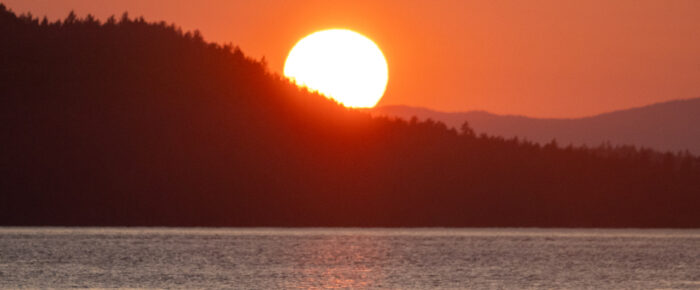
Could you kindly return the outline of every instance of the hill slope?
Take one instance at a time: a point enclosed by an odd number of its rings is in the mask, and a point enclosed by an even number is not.
[[[561,144],[596,146],[608,141],[618,145],[636,145],[664,151],[681,151],[688,150],[696,155],[700,155],[700,127],[693,124],[700,124],[700,98],[662,103],[631,109],[612,112],[590,117],[575,119],[541,119],[518,116],[505,116],[479,111],[447,113],[412,107],[400,106],[386,106],[373,109],[374,113],[405,118],[417,117],[421,119],[430,118],[434,120],[444,122],[449,126],[458,128],[466,121],[478,132],[511,138],[516,136],[544,144],[555,139]]]
[[[79,20],[73,15],[56,24],[27,17],[17,17],[0,5],[0,158],[0,225],[183,226],[496,226],[699,227],[700,159],[690,156],[666,154],[628,147],[566,148],[474,135],[467,127],[462,133],[435,122],[410,122],[375,117],[359,111],[346,109],[320,96],[302,90],[266,70],[265,64],[245,57],[237,48],[204,42],[198,33],[184,33],[164,23],[154,24],[125,17],[102,24],[89,17]]]

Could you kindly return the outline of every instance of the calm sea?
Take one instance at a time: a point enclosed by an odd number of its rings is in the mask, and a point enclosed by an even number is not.
[[[700,289],[700,230],[592,230],[570,229],[241,229],[118,228],[0,228],[0,288],[61,288],[84,287],[107,288],[232,288],[255,289],[306,288],[563,288],[627,289],[678,288]]]

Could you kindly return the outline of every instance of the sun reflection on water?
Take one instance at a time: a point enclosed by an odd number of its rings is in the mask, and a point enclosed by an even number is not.
[[[383,240],[360,236],[319,236],[319,237],[301,242],[296,245],[292,252],[303,253],[297,256],[296,267],[298,267],[301,278],[284,286],[314,289],[336,289],[380,287],[386,276],[383,270],[382,261],[386,261],[390,253],[390,248]],[[358,241],[366,238],[368,241]]]

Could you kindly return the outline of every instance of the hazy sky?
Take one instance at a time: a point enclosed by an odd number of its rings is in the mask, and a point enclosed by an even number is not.
[[[379,105],[404,104],[448,111],[483,110],[505,114],[518,114],[540,117],[577,117],[673,99],[700,97],[700,0],[645,0],[527,1],[464,1],[355,0],[343,1],[305,0],[278,1],[180,0],[0,0],[17,13],[29,11],[36,16],[46,15],[51,19],[64,18],[72,8],[80,17],[90,13],[102,19],[127,10],[131,16],[144,16],[147,20],[173,22],[187,30],[199,29],[207,40],[237,44],[245,53],[255,58],[266,57],[272,71],[281,72],[287,54],[296,41],[314,31],[331,28],[348,28],[368,36],[378,44],[388,58],[390,79],[386,95]]]

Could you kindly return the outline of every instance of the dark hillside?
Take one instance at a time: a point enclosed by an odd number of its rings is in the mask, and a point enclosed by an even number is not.
[[[471,226],[700,227],[700,160],[695,156],[667,154],[632,147],[562,148],[554,144],[541,145],[474,134],[468,127],[458,133],[441,123],[374,118],[367,113],[346,109],[318,95],[300,89],[266,70],[265,63],[247,58],[237,48],[204,42],[198,33],[184,33],[175,27],[126,17],[101,23],[89,17],[81,20],[72,15],[56,24],[26,16],[18,17],[0,5],[0,221],[0,225],[285,226]]]

